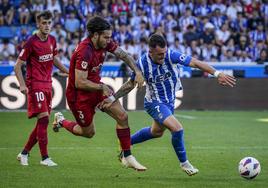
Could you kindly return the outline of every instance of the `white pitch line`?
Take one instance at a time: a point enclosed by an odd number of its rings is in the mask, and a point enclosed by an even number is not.
[[[268,150],[268,146],[214,146],[216,147],[210,146],[190,146],[189,150],[190,149],[195,150],[213,150],[217,151],[222,150]],[[117,150],[117,147],[49,147],[49,149],[54,150]],[[20,147],[0,147],[0,150],[19,150],[22,148]],[[170,150],[170,148],[166,147],[150,147],[150,150]],[[143,147],[146,149],[148,149],[148,147]]]
[[[197,119],[197,117],[193,116],[185,115],[179,114],[175,114],[175,117],[187,119],[192,119],[190,120]]]

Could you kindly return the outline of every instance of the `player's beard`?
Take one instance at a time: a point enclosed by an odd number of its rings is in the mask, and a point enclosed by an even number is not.
[[[100,37],[100,35],[97,40],[97,43],[98,47],[102,49],[106,47],[106,44],[105,46],[102,42],[101,44]]]

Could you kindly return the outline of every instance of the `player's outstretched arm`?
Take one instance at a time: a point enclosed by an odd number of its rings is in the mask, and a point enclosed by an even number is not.
[[[89,91],[102,91],[104,96],[110,96],[112,93],[111,89],[106,85],[102,83],[95,83],[87,79],[88,75],[88,73],[87,71],[83,71],[76,69],[75,70],[75,87],[78,89]]]
[[[218,78],[218,83],[221,85],[226,85],[232,87],[234,87],[236,83],[236,79],[233,76],[225,74],[222,72],[218,71],[208,64],[195,58],[192,58],[191,63],[190,61],[190,66],[196,68],[198,68],[203,71],[213,75]]]
[[[69,70],[63,65],[57,56],[54,56],[54,64],[58,69],[67,74],[69,74]]]
[[[135,60],[123,50],[119,47],[117,47],[117,49],[113,52],[115,56],[122,60],[134,71],[136,76],[135,75],[135,80],[134,82],[138,84],[138,88],[141,88],[143,86],[144,80],[143,76],[141,72],[137,67],[135,64]]]
[[[21,68],[23,64],[24,64],[26,63],[18,58],[14,67],[14,70],[15,74],[20,86],[20,91],[25,94],[27,94],[28,90],[25,84],[25,83],[22,72]]]
[[[113,95],[104,100],[103,101],[103,102],[99,104],[99,108],[102,109],[109,108],[113,103],[113,102],[126,95],[135,87],[135,85],[134,81],[130,79],[129,81],[125,82],[117,92]]]

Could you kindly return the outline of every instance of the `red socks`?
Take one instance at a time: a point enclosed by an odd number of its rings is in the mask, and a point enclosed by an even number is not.
[[[29,137],[27,143],[24,148],[24,150],[28,151],[27,152],[31,151],[32,147],[37,143],[37,123],[35,127],[36,128],[34,128]]]
[[[63,127],[70,132],[75,135],[78,135],[73,132],[73,130],[74,126],[78,124],[77,123],[72,121],[67,120],[63,120],[61,123],[62,128]]]
[[[130,129],[128,128],[124,128],[126,129],[116,129],[117,135],[120,142],[121,147],[123,151],[130,150],[131,142],[130,133]]]
[[[38,119],[37,124],[37,138],[40,150],[41,156],[43,157],[48,156],[47,148],[48,140],[47,133],[47,129],[49,121],[49,120],[48,116],[45,116],[45,117]]]

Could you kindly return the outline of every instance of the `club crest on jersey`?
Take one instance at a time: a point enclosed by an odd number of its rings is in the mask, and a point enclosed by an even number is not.
[[[53,53],[53,47],[54,46],[50,45],[50,48]]]
[[[38,103],[38,108],[41,109],[42,105],[41,103]]]
[[[88,62],[84,61],[81,62],[81,66],[83,69],[87,69],[88,65]]]
[[[96,72],[100,71],[101,67],[102,69],[102,64],[100,64],[97,66],[92,68],[92,72]]]

